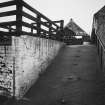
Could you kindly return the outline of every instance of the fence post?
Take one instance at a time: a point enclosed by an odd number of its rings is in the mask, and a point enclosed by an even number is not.
[[[61,20],[60,26],[60,30],[63,30],[64,22],[64,20]]]
[[[13,32],[12,31],[11,27],[13,26],[8,26],[9,28],[9,32]]]
[[[36,22],[37,28],[37,36],[39,36],[38,40],[39,38],[39,60],[40,58],[40,50],[41,46],[40,41],[41,29],[40,31],[41,27],[41,23],[40,25],[41,18],[40,15],[37,15],[37,24]]]
[[[41,32],[40,28],[41,30],[41,25],[40,20],[41,22],[41,18],[38,14],[37,17],[37,33],[39,36]]]
[[[52,28],[52,23],[49,23],[49,36],[53,35],[52,34],[52,29],[51,26]]]
[[[49,23],[49,38],[52,39],[52,23]],[[49,46],[47,46],[51,48],[51,43],[48,43]],[[48,50],[49,52],[49,49]]]
[[[61,20],[60,22],[60,26],[59,31],[58,40],[61,41],[62,40],[63,32],[64,20]]]
[[[31,28],[31,32],[33,35],[33,28],[34,24],[32,22],[31,26],[32,24]]]
[[[16,32],[17,36],[20,36],[22,31],[22,8],[23,10],[22,0],[15,0],[16,2],[16,12],[17,10],[16,19]]]

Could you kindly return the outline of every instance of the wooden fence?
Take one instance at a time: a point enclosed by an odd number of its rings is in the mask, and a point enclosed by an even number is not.
[[[0,8],[15,6],[16,6],[16,9],[15,10],[2,12],[0,13],[0,17],[12,16],[16,16],[16,19],[14,21],[10,21],[0,22],[0,27],[5,28],[3,29],[7,29],[7,32],[3,31],[0,31],[0,34],[3,35],[13,36],[28,35],[37,36],[35,37],[49,38],[57,40],[59,40],[57,36],[57,32],[63,29],[63,20],[57,21],[52,21],[48,18],[35,9],[33,8],[25,2],[22,0],[15,0],[11,1],[0,3]],[[25,18],[30,19],[28,20],[32,22],[31,23],[27,21],[24,21],[23,18]],[[29,29],[31,30],[29,31],[23,30],[24,27]],[[31,12],[32,14],[31,14],[24,10],[27,10]],[[32,15],[33,13],[35,15]],[[58,22],[59,24],[59,25],[57,24]]]

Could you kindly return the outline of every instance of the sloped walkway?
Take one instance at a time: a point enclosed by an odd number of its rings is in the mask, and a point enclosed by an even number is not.
[[[59,54],[49,67],[48,67],[46,72],[40,76],[40,77],[36,84],[30,89],[22,100],[15,102],[14,101],[12,105],[64,105],[105,105],[104,101],[105,97],[104,84],[103,74],[101,70],[99,69],[99,65],[97,53],[96,48],[94,45],[85,45],[77,46],[73,45],[75,46],[67,46],[61,50]]]

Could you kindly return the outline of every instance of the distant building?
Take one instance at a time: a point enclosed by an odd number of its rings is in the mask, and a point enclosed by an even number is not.
[[[64,38],[63,36],[64,42],[66,42],[68,44],[82,44],[84,40],[88,40],[86,39],[90,40],[90,36],[81,28],[72,20],[74,19],[70,19],[70,22],[65,26],[64,31]]]
[[[76,33],[76,36],[84,36],[88,34],[74,22],[72,18],[71,17],[70,22],[65,26],[67,27],[71,30]]]
[[[73,37],[77,34],[76,33],[66,27],[65,26],[63,33],[64,31],[63,40],[66,44],[73,44],[73,42],[72,42],[75,37]]]
[[[105,6],[103,7],[99,10],[99,11],[94,14],[93,20],[92,31],[91,38],[94,43],[95,43],[97,37],[100,37],[101,41],[105,44]]]

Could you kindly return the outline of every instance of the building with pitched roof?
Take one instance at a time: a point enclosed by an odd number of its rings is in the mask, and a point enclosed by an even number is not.
[[[89,41],[90,40],[90,36],[81,28],[72,20],[74,19],[70,19],[70,21],[64,28],[64,38],[63,36],[64,42],[66,42],[68,44],[82,44],[84,40],[85,41]]]
[[[84,36],[88,34],[81,28],[80,27],[80,26],[76,24],[72,18],[71,17],[70,22],[65,26],[69,28],[67,29],[69,29],[76,33],[76,36]]]

